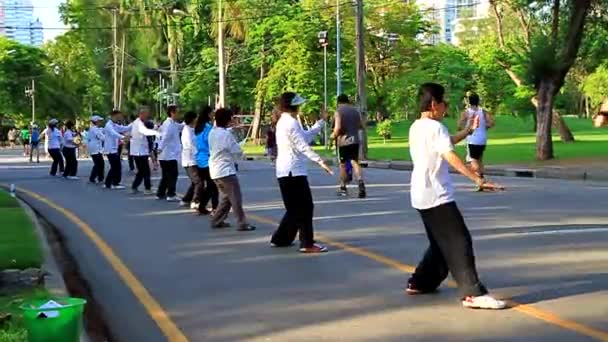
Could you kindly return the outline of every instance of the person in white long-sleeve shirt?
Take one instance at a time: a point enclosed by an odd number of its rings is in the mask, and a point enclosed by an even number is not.
[[[230,226],[225,221],[231,208],[235,214],[239,231],[252,231],[256,228],[248,223],[242,205],[242,198],[240,186],[236,173],[235,162],[235,157],[242,154],[242,150],[235,138],[227,129],[232,121],[232,113],[229,109],[221,108],[215,112],[215,121],[216,125],[209,134],[210,157],[209,162],[210,176],[216,184],[222,196],[218,207],[213,214],[211,218],[211,223],[213,228],[225,228]]]
[[[47,151],[49,155],[52,159],[52,163],[50,171],[50,176],[56,176],[58,167],[60,173],[64,173],[64,162],[63,157],[61,152],[62,136],[60,131],[57,127],[59,121],[55,119],[50,119],[44,133],[45,139],[45,143],[48,147]]]
[[[74,127],[74,123],[68,120],[65,124],[65,129],[63,135],[63,143],[62,152],[65,159],[65,167],[63,175],[64,179],[74,180],[78,180],[77,173],[78,162],[77,160],[76,151],[77,147],[74,141],[77,134],[73,131]]]
[[[147,128],[144,123],[149,120],[150,114],[148,106],[142,106],[139,111],[138,118],[131,124],[130,155],[133,156],[137,170],[135,177],[131,186],[132,193],[135,194],[139,192],[138,188],[143,181],[145,190],[144,191],[144,195],[152,195],[151,175],[149,162],[150,148],[147,136],[154,136],[159,137],[160,133],[155,130]]]
[[[113,110],[110,114],[110,120],[107,121],[103,131],[104,137],[103,150],[107,157],[110,167],[105,180],[105,186],[107,189],[120,190],[126,188],[121,184],[122,174],[122,168],[120,156],[118,148],[119,144],[119,141],[125,138],[124,134],[127,134],[130,130],[130,126],[125,126],[118,124],[123,118],[122,112],[118,110]]]
[[[196,157],[198,152],[195,130],[197,115],[191,111],[185,114],[184,119],[184,125],[181,135],[182,152],[181,153],[181,163],[191,181],[190,185],[183,200],[188,199],[190,203],[199,203],[200,195],[201,180],[199,176]],[[195,209],[194,205],[191,209]]]
[[[102,148],[104,137],[102,125],[103,125],[103,118],[97,115],[93,115],[91,118],[91,125],[87,136],[87,140],[86,144],[88,152],[93,161],[93,167],[90,174],[89,181],[92,184],[103,184],[105,174],[104,170],[105,166],[102,152]]]
[[[158,145],[159,155],[159,159],[161,170],[161,179],[157,191],[157,198],[161,200],[165,199],[170,202],[176,202],[180,200],[176,195],[176,188],[178,176],[178,160],[180,157],[182,146],[180,139],[180,134],[185,125],[178,122],[179,118],[179,112],[178,107],[174,105],[167,106],[167,118],[160,127],[160,132],[161,136]]]
[[[282,113],[276,125],[276,140],[278,151],[276,162],[276,174],[286,211],[277,229],[271,239],[271,246],[276,247],[290,247],[299,231],[301,253],[322,253],[327,251],[326,247],[315,242],[314,238],[313,221],[314,207],[311,190],[307,178],[307,164],[309,159],[315,162],[329,174],[334,174],[318,154],[313,151],[309,144],[312,137],[320,132],[324,126],[326,113],[309,131],[304,131],[296,118],[300,107],[307,100],[294,93],[288,92],[281,95],[279,107]]]

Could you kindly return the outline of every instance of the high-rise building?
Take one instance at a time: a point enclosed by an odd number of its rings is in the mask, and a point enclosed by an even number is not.
[[[416,0],[427,19],[437,24],[438,32],[425,39],[430,43],[437,44],[441,42],[458,45],[459,41],[456,34],[461,33],[464,28],[463,21],[472,21],[488,17],[489,6],[487,2],[478,0]]]
[[[0,24],[3,29],[0,34],[24,44],[29,45],[40,46],[43,41],[42,23],[38,20],[34,21],[33,14],[33,6],[30,0],[0,0],[0,7],[2,10],[2,15],[0,15]]]

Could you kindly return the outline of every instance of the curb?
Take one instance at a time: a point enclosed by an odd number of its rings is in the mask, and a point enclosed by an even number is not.
[[[592,181],[608,182],[608,169],[571,169],[560,167],[544,167],[536,169],[530,168],[486,166],[485,174],[491,176],[525,178],[554,179]],[[367,168],[396,170],[403,171],[410,171],[414,168],[411,162],[395,161],[361,161],[362,166]],[[268,158],[263,156],[248,156],[246,160],[268,160]],[[324,158],[327,164],[331,166],[335,165],[335,160]],[[450,173],[457,173],[456,171],[450,168]]]
[[[17,197],[18,203],[24,210],[35,227],[36,233],[40,241],[44,258],[44,262],[42,266],[42,270],[44,278],[44,285],[51,295],[57,297],[70,297],[69,293],[56,259],[51,250],[48,237],[45,230],[33,209],[21,199]],[[87,335],[85,330],[83,329],[80,342],[90,342],[90,339]]]

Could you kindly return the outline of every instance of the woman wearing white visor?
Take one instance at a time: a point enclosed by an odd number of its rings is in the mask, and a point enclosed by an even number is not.
[[[290,247],[299,232],[300,246],[300,253],[320,253],[327,252],[327,248],[314,242],[313,219],[314,206],[310,188],[307,178],[307,159],[314,161],[329,174],[333,175],[333,171],[309,145],[311,138],[318,134],[325,125],[326,113],[322,115],[321,119],[308,131],[303,130],[297,119],[299,107],[307,101],[299,95],[291,92],[286,92],[280,98],[278,106],[282,114],[277,122],[276,131],[276,141],[278,152],[276,162],[276,172],[286,212],[271,239],[271,246],[276,247]]]

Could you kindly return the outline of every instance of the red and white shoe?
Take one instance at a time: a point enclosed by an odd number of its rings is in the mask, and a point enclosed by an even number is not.
[[[500,310],[506,308],[507,305],[505,301],[499,300],[489,295],[483,295],[481,296],[471,296],[465,297],[462,301],[462,305],[465,307],[475,309]]]
[[[315,243],[310,247],[301,247],[299,250],[299,252],[303,253],[312,254],[319,253],[323,253],[328,252],[328,249],[324,246],[320,244]]]

